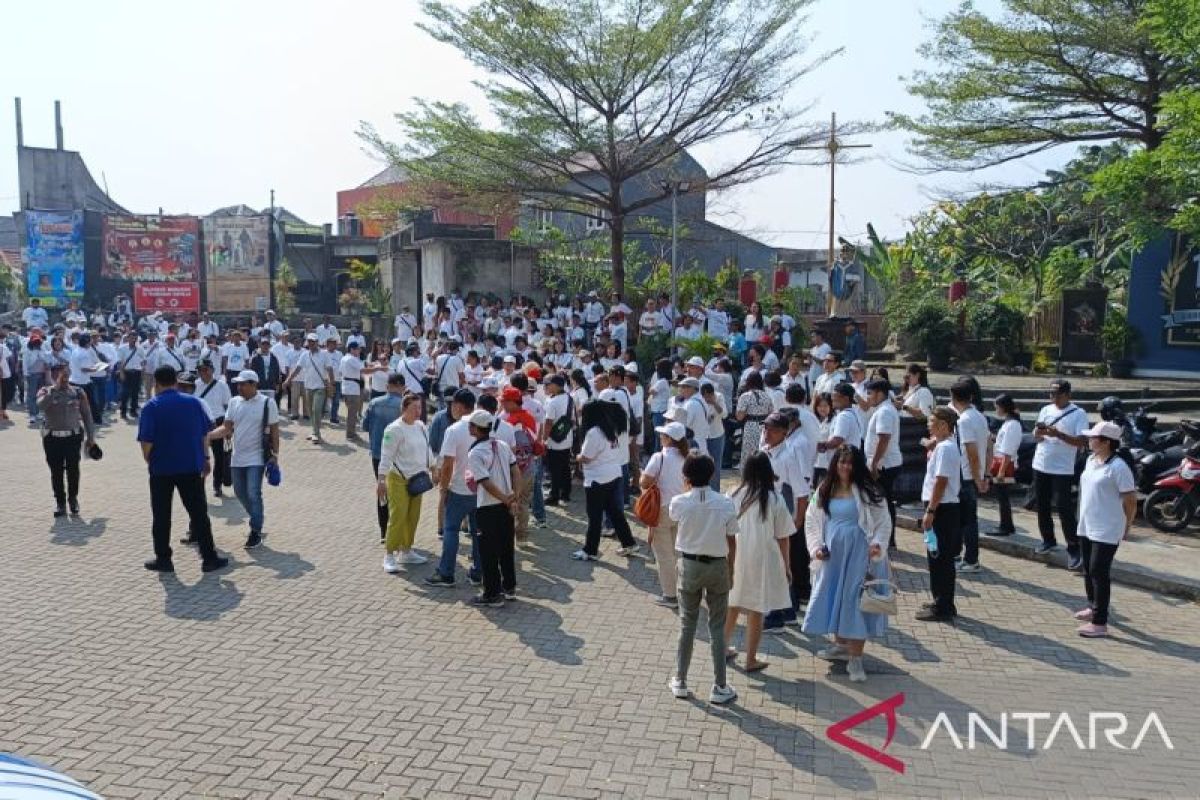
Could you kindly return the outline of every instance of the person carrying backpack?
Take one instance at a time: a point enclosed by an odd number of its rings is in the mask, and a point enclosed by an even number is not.
[[[532,414],[523,408],[523,396],[520,389],[511,386],[504,389],[501,395],[501,403],[504,410],[501,418],[513,425],[515,445],[513,451],[518,469],[518,482],[514,492],[516,503],[515,537],[518,544],[524,543],[528,537],[529,518],[536,461],[545,448],[541,443],[537,424]]]

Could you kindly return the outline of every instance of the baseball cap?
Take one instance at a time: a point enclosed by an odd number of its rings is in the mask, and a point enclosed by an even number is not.
[[[315,342],[319,340],[318,336],[314,333],[310,333],[305,336],[306,341],[311,341]]]
[[[480,380],[480,389],[494,389],[498,388],[498,382],[494,376],[487,376]]]
[[[484,410],[475,410],[468,418],[469,424],[475,426],[483,428],[491,428],[495,420],[494,416],[490,413]]]
[[[1122,436],[1122,429],[1116,424],[1112,422],[1101,421],[1086,431],[1084,435],[1089,438],[1101,437],[1117,441],[1120,441]]]
[[[700,383],[698,379],[689,377],[679,381],[678,385],[681,387],[690,387],[698,390],[700,387]]]
[[[516,364],[516,359],[514,355],[506,355],[503,359],[503,363],[511,363]]]
[[[856,359],[851,362],[850,367],[853,370],[859,370],[866,371],[866,362],[860,359]]]
[[[520,402],[523,397],[521,390],[510,386],[504,389],[501,394],[501,399],[505,401],[513,401]]]
[[[680,441],[686,437],[686,429],[684,425],[679,422],[673,421],[655,428],[656,432],[667,436],[675,441]]]
[[[259,375],[253,370],[241,370],[232,382],[235,384],[251,382],[257,384],[259,381]]]
[[[781,428],[785,430],[790,427],[790,423],[788,417],[781,413],[777,412],[773,412],[765,419],[764,424],[769,427]]]
[[[685,365],[692,367],[698,367],[702,368],[706,365],[704,359],[698,356],[694,356],[689,358]]]

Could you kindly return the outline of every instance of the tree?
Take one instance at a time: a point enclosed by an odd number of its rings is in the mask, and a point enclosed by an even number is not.
[[[688,188],[696,193],[726,189],[772,173],[789,160],[799,146],[819,141],[821,133],[800,122],[802,110],[785,107],[785,97],[800,79],[832,54],[799,62],[806,49],[803,13],[815,0],[480,0],[466,10],[448,2],[424,0],[424,31],[455,48],[490,77],[478,83],[498,124],[487,130],[464,105],[421,100],[416,111],[397,115],[404,144],[392,144],[367,124],[359,132],[366,142],[407,171],[416,192],[451,193],[455,201],[493,206],[518,198],[605,222],[610,230],[613,287],[625,291],[624,240],[626,219],[670,195],[645,177],[677,170],[686,149],[735,135],[750,145],[745,152],[712,169],[708,179]]]
[[[278,263],[274,282],[275,306],[280,315],[285,316],[295,313],[298,309],[295,293],[298,281],[294,270],[289,260],[285,258]]]
[[[1197,82],[1197,65],[1162,47],[1145,19],[1149,0],[1004,0],[1007,14],[1001,19],[991,19],[966,3],[938,23],[934,39],[923,47],[922,54],[943,66],[936,73],[918,72],[909,83],[909,91],[929,105],[924,115],[889,114],[892,123],[916,135],[911,150],[933,169],[971,170],[1001,164],[1064,145],[1122,140],[1152,151],[1162,145],[1164,134],[1160,119],[1165,94]],[[1195,0],[1166,0],[1166,5],[1195,6]]]

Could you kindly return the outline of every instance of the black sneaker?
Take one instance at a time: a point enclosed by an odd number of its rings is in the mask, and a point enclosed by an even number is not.
[[[245,545],[246,550],[258,547],[262,544],[262,537],[260,532],[251,530]]]
[[[209,560],[203,561],[201,566],[202,572],[206,573],[216,571],[228,566],[230,560],[226,557],[221,556],[217,556]]]
[[[954,615],[945,613],[938,612],[936,608],[932,607],[922,609],[915,615],[915,619],[922,621],[949,622],[953,620]]]
[[[432,586],[447,587],[453,587],[455,583],[454,579],[446,577],[436,571],[425,578],[424,582],[428,585]]]
[[[144,562],[145,569],[155,572],[170,573],[174,573],[174,567],[172,561],[161,561],[158,559],[152,559]]]
[[[222,489],[219,487],[214,490],[214,497],[217,498],[222,498],[223,494]]]
[[[1082,572],[1083,568],[1082,559],[1080,555],[1068,556],[1067,570],[1073,572]]]
[[[468,572],[468,580],[471,585],[477,587],[482,585],[482,581],[481,577],[472,575]]]
[[[545,501],[544,505],[547,507],[557,507],[561,504],[557,498],[550,498]]]
[[[53,514],[54,518],[60,518],[66,516],[67,512],[66,506],[62,504],[58,504]]]
[[[1036,547],[1034,551],[1036,555],[1045,555],[1050,553],[1057,549],[1058,545],[1055,543],[1050,543],[1048,544],[1043,542]]]
[[[470,599],[469,604],[478,607],[502,607],[505,601],[503,595],[498,595],[490,597],[485,595],[479,595]]]
[[[514,601],[518,598],[516,594],[515,589],[511,591],[504,591],[503,596],[506,601]]]
[[[198,541],[193,535],[191,531],[188,531],[187,535],[179,539],[180,544],[190,546],[194,546],[198,545]]]

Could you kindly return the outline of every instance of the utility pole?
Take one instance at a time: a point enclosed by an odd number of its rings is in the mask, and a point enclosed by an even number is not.
[[[690,181],[671,181],[662,181],[661,187],[671,195],[672,224],[671,271],[670,275],[671,283],[672,329],[678,316],[677,276],[678,260],[677,262],[678,226],[678,211],[677,206],[678,194],[682,192],[687,193],[692,187]]]
[[[836,200],[836,170],[838,155],[842,150],[863,149],[872,148],[870,144],[845,144],[838,138],[837,115],[834,111],[831,116],[831,121],[829,138],[823,145],[804,146],[796,149],[803,150],[823,150],[829,154],[829,165],[830,171],[828,247],[829,267],[831,270],[836,260],[836,236],[835,232]],[[828,310],[832,311],[832,292],[829,292]]]

